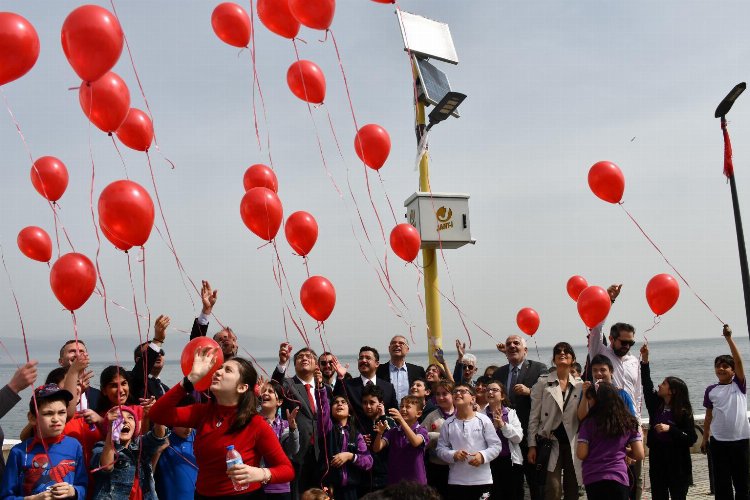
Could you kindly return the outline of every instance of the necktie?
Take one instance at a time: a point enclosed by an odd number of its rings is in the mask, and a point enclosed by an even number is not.
[[[312,388],[311,384],[304,384],[306,389],[307,394],[310,407],[312,413],[314,414],[316,413],[316,409],[314,396],[312,392]]]
[[[511,376],[510,387],[508,388],[507,389],[509,393],[513,393],[513,389],[514,387],[517,383],[518,375],[518,371],[519,373],[518,367],[513,367]]]
[[[367,386],[371,386],[374,385],[372,381],[370,380],[369,379],[365,385]]]

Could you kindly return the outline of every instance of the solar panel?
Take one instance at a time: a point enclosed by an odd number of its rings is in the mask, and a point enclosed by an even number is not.
[[[436,21],[408,12],[396,10],[403,37],[405,49],[421,56],[441,60],[453,64],[458,64],[458,56],[447,24]]]
[[[447,93],[451,91],[450,83],[445,73],[430,63],[428,60],[419,58],[415,56],[414,58],[417,69],[420,87],[422,91],[422,96],[426,103],[434,106],[438,104]],[[451,114],[457,118],[461,116],[455,111]]]

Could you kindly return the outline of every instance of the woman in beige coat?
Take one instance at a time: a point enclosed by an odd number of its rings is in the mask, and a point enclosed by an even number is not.
[[[581,396],[582,380],[571,375],[571,367],[576,361],[574,350],[567,342],[559,342],[553,349],[553,364],[557,370],[547,375],[542,375],[531,390],[531,411],[528,429],[528,462],[535,463],[542,455],[543,440],[551,440],[551,446],[544,489],[544,500],[576,500],[578,496],[578,486],[581,482],[581,465],[574,452],[576,444],[579,422],[577,415],[577,409]]]

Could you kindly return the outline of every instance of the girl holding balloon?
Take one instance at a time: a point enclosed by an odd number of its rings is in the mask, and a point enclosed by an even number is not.
[[[245,359],[236,357],[225,362],[219,367],[217,361],[218,347],[202,347],[194,351],[193,363],[187,376],[157,401],[151,409],[150,416],[153,421],[170,427],[179,426],[196,428],[194,449],[198,470],[195,499],[231,496],[237,498],[263,498],[262,485],[289,482],[295,477],[293,469],[272,429],[257,412],[257,399],[253,391],[258,377],[255,368]],[[193,386],[206,376],[211,376],[210,390],[214,397],[210,402],[176,408],[177,403],[193,390]],[[227,471],[225,460],[228,445],[232,445],[242,456],[244,464],[236,464]],[[262,457],[266,467],[259,467]],[[233,483],[244,489],[236,490]]]

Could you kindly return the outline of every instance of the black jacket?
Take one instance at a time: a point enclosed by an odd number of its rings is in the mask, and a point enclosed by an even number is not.
[[[361,376],[357,376],[350,379],[339,380],[334,387],[333,396],[345,396],[350,403],[354,411],[359,431],[363,434],[367,433],[371,430],[366,428],[369,420],[364,413],[362,405],[362,393],[364,386]],[[387,414],[389,409],[394,408],[398,408],[398,404],[396,398],[395,390],[392,384],[376,375],[376,385],[382,389],[384,394],[384,398],[383,403]]]
[[[683,416],[670,427],[668,433],[671,440],[667,442],[659,440],[654,426],[649,427],[647,439],[651,472],[668,477],[678,478],[686,486],[692,485],[692,464],[690,449],[698,438],[695,427],[693,413]],[[654,390],[654,386],[650,374],[650,367],[648,363],[641,363],[641,376],[644,399],[651,422],[663,410],[663,401]]]
[[[506,387],[512,405],[515,409],[518,417],[522,425],[524,436],[522,443],[525,446],[528,433],[528,425],[530,416],[531,404],[531,397],[515,394],[512,387]],[[517,378],[517,383],[525,385],[527,387],[532,388],[541,375],[548,373],[546,364],[539,362],[530,360],[527,358],[523,363]],[[493,375],[494,379],[506,385],[510,371],[510,364],[506,364],[495,371]]]
[[[426,376],[425,369],[421,366],[409,363],[406,363],[408,382],[410,387],[416,379],[426,380]],[[376,371],[376,376],[389,382],[392,382],[390,378],[389,361],[379,365]]]

